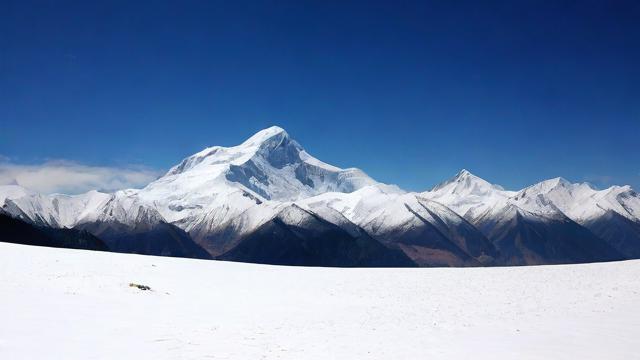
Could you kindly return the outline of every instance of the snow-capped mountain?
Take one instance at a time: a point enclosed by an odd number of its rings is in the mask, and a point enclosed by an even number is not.
[[[489,211],[493,211],[511,205],[524,211],[535,214],[544,214],[548,216],[560,213],[577,222],[582,223],[591,219],[601,216],[608,211],[613,211],[633,221],[640,221],[640,196],[628,186],[615,186],[602,190],[596,190],[586,183],[574,184],[562,178],[556,178],[540,182],[519,191],[506,191],[501,186],[490,183],[472,174],[468,170],[463,170],[453,178],[435,187],[430,191],[423,193],[424,196],[446,205],[471,221],[485,215]]]
[[[239,225],[237,218],[251,208],[260,207],[252,216],[262,218],[273,217],[278,203],[298,200],[327,192],[350,192],[376,182],[359,169],[341,169],[327,164],[311,156],[281,128],[273,126],[257,133],[241,144],[233,147],[210,147],[185,159],[181,163],[169,170],[167,174],[138,192],[137,197],[156,208],[166,220],[189,232],[197,239],[220,238],[220,234],[240,225],[252,225],[251,220]],[[241,232],[248,230],[241,226],[234,231]],[[216,243],[207,247],[216,252]]]
[[[592,188],[587,184],[572,184],[561,178],[552,179],[538,183],[519,191],[506,191],[500,186],[492,184],[464,170],[452,179],[423,194],[424,196],[440,202],[461,214],[494,242],[503,257],[502,262],[517,264],[524,263],[549,263],[552,253],[557,262],[578,261],[600,257],[606,253],[608,258],[615,259],[621,254],[630,257],[629,253],[616,244],[616,239],[601,235],[605,233],[601,228],[610,228],[600,222],[598,226],[599,231],[585,231],[584,227],[594,230],[587,224],[598,219],[608,212],[613,212],[627,219],[632,223],[640,223],[634,215],[640,210],[639,202],[640,198],[628,187],[613,187],[599,191]],[[628,236],[633,244],[626,244],[629,248],[640,249],[640,236]],[[608,247],[600,243],[607,242]],[[584,250],[582,254],[578,254],[579,250]]]
[[[328,193],[300,201],[301,206],[320,214],[327,214],[329,208],[362,228],[374,237],[390,247],[400,249],[421,266],[470,266],[492,263],[496,254],[495,248],[481,233],[463,218],[448,208],[414,193],[406,193],[394,186],[378,184],[366,187],[348,194]]]
[[[541,182],[520,191],[515,197],[520,203],[535,207],[552,206],[576,222],[587,228],[596,235],[606,241],[624,255],[630,258],[640,257],[640,196],[628,186],[615,186],[602,190],[596,190],[586,183],[574,184],[562,178],[556,178]]]
[[[545,202],[550,202],[572,219],[580,223],[602,216],[608,211],[613,211],[631,220],[636,221],[640,220],[640,197],[628,186],[615,186],[602,190],[596,190],[586,183],[574,184],[562,178],[555,178],[538,183],[519,191],[515,198],[529,204],[535,203],[534,207]]]
[[[501,208],[507,205],[515,192],[504,190],[501,186],[492,184],[472,174],[468,170],[464,169],[453,178],[438,185],[431,190],[422,194],[425,197],[445,205],[470,221],[473,221],[480,216],[496,208]]]
[[[75,226],[80,222],[95,220],[100,214],[100,210],[116,195],[102,193],[95,191],[91,191],[86,193],[78,195],[67,195],[61,194],[43,195],[29,192],[25,195],[21,196],[15,196],[15,194],[9,194],[5,201],[5,206],[11,212],[19,214],[21,218],[30,220],[39,225],[63,228],[71,228]]]
[[[120,250],[131,248],[124,243],[135,233],[138,243],[142,235],[156,230],[162,224],[169,223],[187,232],[212,254],[219,255],[236,245],[237,241],[277,215],[285,203],[327,192],[350,192],[376,182],[358,169],[341,169],[327,164],[311,156],[280,127],[271,127],[257,133],[241,144],[233,147],[210,147],[185,159],[159,179],[140,190],[130,189],[108,194],[93,192],[74,196],[34,194],[14,186],[0,191],[5,200],[4,208],[7,212],[36,224],[53,227],[79,227],[107,237],[108,243]]]
[[[40,195],[16,185],[0,186],[0,201],[11,200],[33,221],[42,220],[45,225],[61,227],[71,227],[83,222],[113,218],[123,222],[137,222],[141,211],[148,207],[156,209],[166,221],[180,224],[188,230],[201,219],[201,215],[206,213],[218,222],[224,222],[255,205],[270,201],[274,202],[293,201],[331,191],[349,192],[376,182],[359,169],[342,169],[326,164],[311,156],[281,128],[274,126],[259,132],[238,146],[230,147],[213,146],[190,156],[171,169],[162,177],[140,190],[132,189],[106,194],[95,191],[73,196],[56,194],[52,195]]]
[[[192,240],[188,234],[174,225],[167,223],[158,210],[143,201],[136,195],[139,190],[124,190],[109,194],[93,191],[77,195],[65,195],[61,194],[43,195],[11,185],[7,186],[0,186],[0,198],[4,198],[3,212],[41,228],[72,228],[88,231],[105,242],[109,249],[113,251],[146,254],[204,258],[212,257]]]
[[[544,181],[519,191],[509,191],[463,170],[453,178],[424,193],[407,192],[395,186],[378,183],[356,168],[342,169],[325,163],[311,156],[283,128],[271,127],[257,133],[239,145],[230,147],[213,146],[187,157],[163,176],[141,189],[126,189],[109,194],[93,191],[78,195],[42,195],[16,185],[0,186],[0,204],[4,213],[39,226],[84,229],[103,239],[115,251],[198,257],[218,256],[228,259],[281,263],[297,254],[332,264],[353,265],[357,263],[382,264],[374,259],[362,260],[372,252],[383,254],[372,240],[393,251],[379,256],[404,262],[392,252],[399,251],[421,266],[472,266],[496,264],[529,264],[596,261],[640,256],[640,197],[628,186],[597,190],[586,184],[572,184],[560,178]],[[322,251],[332,248],[347,251],[349,241],[360,246],[348,250],[352,256]],[[309,241],[328,237],[327,233],[343,240],[323,244]],[[296,224],[293,214],[307,220]],[[327,260],[332,256],[344,260],[333,263]],[[287,239],[273,239],[274,231]],[[279,242],[289,250],[270,246]]]
[[[411,267],[417,265],[403,251],[389,248],[371,237],[367,233],[347,222],[334,223],[311,211],[304,209],[296,204],[291,204],[282,208],[275,217],[260,226],[240,241],[237,245],[220,257],[221,259],[237,261],[286,265],[360,267]]]

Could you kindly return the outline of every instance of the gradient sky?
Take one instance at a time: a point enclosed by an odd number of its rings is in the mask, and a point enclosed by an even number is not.
[[[13,165],[35,166],[52,159],[92,166],[127,168],[134,164],[162,170],[209,145],[236,145],[259,129],[273,125],[282,126],[314,156],[340,167],[360,167],[376,179],[414,190],[424,190],[466,168],[484,178],[514,190],[546,178],[562,176],[572,181],[588,181],[597,185],[628,184],[640,189],[640,2],[594,1],[441,1],[437,2],[257,1],[172,1],[39,2],[2,0],[0,7],[0,156]]]

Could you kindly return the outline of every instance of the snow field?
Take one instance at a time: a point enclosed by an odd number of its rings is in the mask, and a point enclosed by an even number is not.
[[[472,357],[476,359],[636,359],[640,324],[640,261],[575,265],[487,268],[355,269],[284,267],[46,248],[0,243],[0,359],[329,359],[466,359]],[[131,282],[150,286],[152,291],[142,291],[129,286]]]

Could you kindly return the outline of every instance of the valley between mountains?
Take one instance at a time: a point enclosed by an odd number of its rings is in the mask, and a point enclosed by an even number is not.
[[[231,147],[210,147],[188,157],[142,189],[129,189],[108,193],[93,191],[79,195],[39,194],[16,184],[0,186],[0,241],[39,245],[130,253],[286,265],[354,267],[454,267],[555,264],[609,261],[640,258],[640,196],[628,186],[614,186],[600,191],[587,184],[575,184],[559,178],[544,181],[518,191],[507,191],[464,170],[427,192],[407,192],[396,186],[378,182],[357,168],[340,169],[314,158],[282,128],[271,127],[257,133],[239,145]]]

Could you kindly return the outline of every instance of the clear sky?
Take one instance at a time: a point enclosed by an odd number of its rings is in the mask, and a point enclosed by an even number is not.
[[[338,167],[360,167],[376,179],[414,190],[424,190],[466,168],[485,179],[513,189],[559,175],[573,181],[588,181],[601,186],[626,183],[640,189],[640,1],[441,1],[435,2],[379,1],[170,1],[41,2],[2,0],[0,8],[0,159],[7,167],[36,166],[53,161],[81,166],[130,169],[134,164],[161,171],[209,145],[236,145],[259,129],[274,125],[282,126],[313,155]]]

